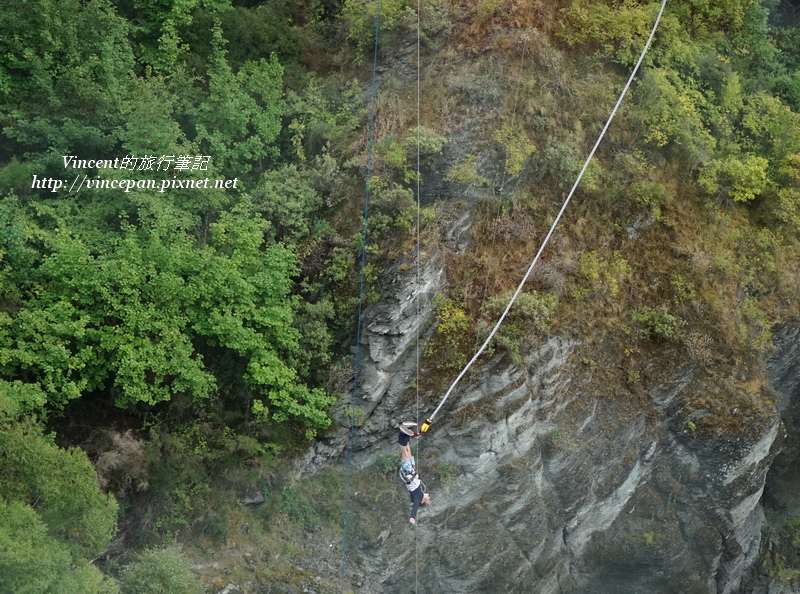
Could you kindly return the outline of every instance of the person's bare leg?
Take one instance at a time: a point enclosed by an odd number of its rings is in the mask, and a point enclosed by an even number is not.
[[[410,445],[400,445],[401,457],[401,462],[406,462],[410,460],[412,456]]]

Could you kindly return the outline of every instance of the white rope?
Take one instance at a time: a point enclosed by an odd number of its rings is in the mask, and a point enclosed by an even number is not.
[[[421,2],[417,0],[417,33],[416,48],[417,52],[416,113],[417,118],[416,127],[416,256],[416,320],[420,319],[421,310],[420,303],[421,281],[420,277],[421,259],[421,232],[420,228],[421,218],[420,214],[421,206],[420,192],[421,178],[420,166],[421,122],[420,112],[421,60],[420,56],[421,20],[420,14]],[[415,354],[416,358],[415,389],[415,420],[417,424],[415,431],[419,428],[419,404],[420,382],[419,371],[420,367],[419,324],[417,324],[415,332]],[[419,594],[419,548],[418,529],[415,529],[415,594]],[[418,470],[421,461],[420,446],[418,442],[416,450],[417,457],[416,462]]]
[[[579,174],[539,249],[508,304],[497,322],[482,345],[452,383],[439,404],[429,418],[431,422],[445,403],[449,396],[469,369],[484,351],[492,339],[516,300],[552,235],[571,199],[596,151],[605,135],[635,76],[649,48],[668,0],[663,0],[655,22],[642,52],[604,127],[581,169]]]
[[[421,68],[420,55],[421,48],[420,43],[420,0],[417,0],[417,70],[416,93],[416,287],[415,296],[416,315],[418,321],[421,313],[420,299],[421,285],[421,232],[420,228],[421,220],[421,200],[420,196],[421,176],[420,168],[421,156],[420,148],[421,140],[421,118],[420,114],[421,96],[421,81],[420,72]],[[419,324],[415,331],[416,357],[416,372],[415,381],[416,393],[415,398],[416,408],[415,412],[416,416],[415,421],[419,424],[419,372],[420,360],[419,337]]]

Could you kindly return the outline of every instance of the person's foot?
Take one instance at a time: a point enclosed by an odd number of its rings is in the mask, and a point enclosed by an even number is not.
[[[421,435],[414,428],[418,425],[413,422],[403,422],[397,425],[400,432],[410,437],[418,437]]]
[[[409,518],[409,520],[412,525],[416,525],[416,521],[415,518]]]
[[[414,437],[420,437],[420,433],[416,430],[417,424],[418,423],[412,422],[404,422],[403,425],[407,427],[412,433],[413,438]]]

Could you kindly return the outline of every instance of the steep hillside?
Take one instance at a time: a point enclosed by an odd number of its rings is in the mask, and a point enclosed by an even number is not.
[[[770,470],[777,455],[790,460],[786,412],[796,398],[797,228],[772,224],[766,178],[754,200],[735,196],[735,185],[751,183],[721,163],[731,158],[746,169],[759,133],[748,124],[748,104],[765,114],[767,95],[747,95],[756,66],[718,53],[702,55],[722,39],[696,27],[691,81],[675,69],[676,49],[666,47],[677,33],[680,7],[666,21],[653,53],[527,290],[525,304],[512,313],[493,348],[457,390],[415,454],[435,500],[416,531],[403,524],[403,494],[388,525],[385,510],[355,495],[352,514],[382,516],[349,556],[362,591],[387,591],[414,584],[422,591],[731,592],[791,586],[794,571],[773,534],[785,534],[795,510],[789,471]],[[368,473],[393,453],[391,422],[401,417],[425,417],[486,334],[522,275],[613,104],[634,51],[610,28],[573,36],[599,45],[570,49],[571,29],[591,22],[576,4],[559,13],[511,3],[499,11],[464,10],[443,47],[422,53],[422,120],[449,139],[440,156],[423,159],[422,199],[440,212],[441,242],[423,244],[421,289],[411,273],[391,272],[382,279],[386,297],[366,311],[364,346],[369,356],[361,372],[354,472]],[[399,111],[412,109],[415,84],[410,54],[395,55],[384,47],[378,85]],[[317,443],[306,469],[346,463],[347,434],[344,430]],[[783,108],[787,125],[770,150],[797,150],[797,119],[790,99]],[[420,369],[420,396],[415,390],[415,336],[426,340]],[[647,14],[620,10],[619,20],[645,29]],[[738,115],[723,102],[736,84]],[[376,129],[401,137],[402,129],[382,129],[379,109]],[[616,55],[624,67],[613,68],[602,57]],[[744,18],[758,19],[755,5],[747,5]],[[716,181],[708,185],[705,168],[713,169]],[[419,315],[409,300],[419,294]],[[398,269],[413,265],[411,252]],[[412,120],[393,113],[393,123]]]

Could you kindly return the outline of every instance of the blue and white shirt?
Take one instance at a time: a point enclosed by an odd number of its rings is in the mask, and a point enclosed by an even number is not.
[[[410,459],[401,463],[399,473],[400,478],[403,482],[409,492],[413,492],[420,486],[421,482],[416,470],[415,460],[412,456]]]

